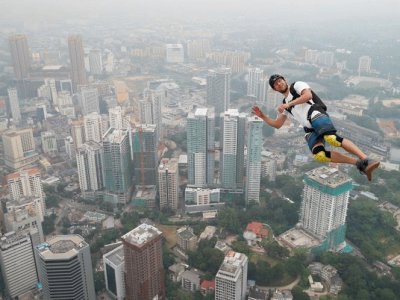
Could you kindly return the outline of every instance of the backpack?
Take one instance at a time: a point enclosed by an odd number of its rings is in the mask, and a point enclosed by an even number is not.
[[[312,101],[314,102],[314,105],[319,106],[322,110],[326,112],[327,111],[327,107],[319,97],[317,94],[315,94],[311,89],[312,97]],[[299,97],[301,96],[295,91],[294,84],[297,82],[293,82],[290,86],[290,92],[293,96],[293,100]],[[306,102],[311,105],[313,105],[313,103],[310,101]]]

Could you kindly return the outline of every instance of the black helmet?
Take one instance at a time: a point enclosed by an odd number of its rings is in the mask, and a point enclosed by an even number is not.
[[[283,76],[278,74],[275,74],[271,76],[269,80],[269,84],[271,87],[272,89],[273,87],[275,82],[279,79],[284,79],[284,77]]]

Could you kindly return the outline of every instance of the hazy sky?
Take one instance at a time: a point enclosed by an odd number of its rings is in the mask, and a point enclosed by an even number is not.
[[[138,17],[148,15],[156,16],[160,18],[167,17],[178,17],[189,21],[193,18],[206,17],[214,18],[221,17],[231,17],[243,16],[247,19],[263,17],[267,20],[280,20],[284,23],[289,22],[293,24],[306,20],[351,20],[386,19],[391,22],[397,20],[400,9],[400,0],[302,0],[285,0],[281,1],[261,0],[35,0],[0,0],[0,19],[5,20],[18,20],[22,18],[32,20],[64,18],[83,18],[91,16],[101,17],[108,16],[134,16]]]

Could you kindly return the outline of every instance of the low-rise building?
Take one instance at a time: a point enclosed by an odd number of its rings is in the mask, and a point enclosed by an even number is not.
[[[215,282],[214,280],[208,281],[210,280],[203,280],[201,283],[200,290],[201,294],[205,296],[206,295],[214,292],[215,290]]]
[[[185,226],[180,228],[177,231],[177,243],[180,248],[185,251],[189,250],[192,251],[196,249],[197,247],[197,236],[193,233],[193,229],[189,226]]]
[[[182,263],[177,263],[168,267],[168,275],[173,282],[179,282],[181,281],[181,277],[182,273],[186,270],[185,264],[184,266]]]
[[[189,291],[194,292],[200,289],[201,276],[205,274],[199,270],[193,269],[192,270],[188,270],[184,271],[181,275],[181,282],[182,288]]]
[[[317,262],[315,263],[310,264],[308,268],[310,269],[312,275],[317,275],[321,277],[326,283],[328,290],[331,294],[337,295],[341,290],[342,288],[343,282],[339,275],[337,271],[337,269],[330,265],[324,265],[320,263]]]
[[[271,300],[293,300],[293,296],[290,290],[276,290],[273,294]]]
[[[209,240],[214,237],[215,233],[217,228],[214,226],[207,226],[201,234],[200,233],[199,241],[205,239]]]
[[[246,240],[249,246],[253,246],[257,243],[255,242],[260,242],[261,240],[269,235],[269,232],[267,228],[262,223],[253,221],[247,225],[246,229],[243,234],[243,236]]]
[[[224,242],[222,241],[217,241],[214,247],[215,248],[219,250],[225,254],[232,249]]]
[[[249,288],[248,300],[267,300],[269,295],[269,292],[267,291],[261,290],[255,286]]]

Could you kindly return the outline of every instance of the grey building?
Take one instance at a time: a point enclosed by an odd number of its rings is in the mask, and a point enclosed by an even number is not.
[[[13,299],[34,288],[38,281],[37,276],[34,256],[31,239],[29,234],[25,232],[9,232],[2,237],[0,243],[0,264],[7,295]]]
[[[135,167],[135,178],[137,183],[140,183],[140,185],[157,185],[158,156],[157,148],[157,130],[156,125],[152,124],[141,124],[132,130],[132,144],[131,144],[133,155],[133,159]]]
[[[71,77],[73,85],[74,91],[76,91],[78,85],[83,85],[87,84],[87,77],[85,69],[84,56],[84,51],[83,47],[82,38],[80,35],[70,35],[68,38],[68,43],[69,53],[71,65]]]
[[[72,299],[80,299],[89,300],[96,299],[93,276],[92,264],[89,245],[80,235],[58,235],[46,242],[35,247],[35,253],[39,278],[40,281],[43,285],[43,291],[45,299],[59,300]]]
[[[198,187],[203,187],[214,184],[215,152],[215,116],[211,109],[204,108],[199,108],[194,112],[189,112],[187,119],[187,147],[188,169],[188,184]]]
[[[183,289],[193,292],[200,290],[201,276],[204,275],[202,272],[195,269],[191,270],[188,270],[184,271],[181,275],[181,284]]]
[[[125,297],[125,267],[124,250],[122,244],[120,246],[103,255],[104,273],[105,277],[106,289],[109,294],[115,299],[119,300],[123,300]]]
[[[229,190],[234,190],[243,189],[244,183],[244,148],[245,140],[246,118],[246,114],[240,112],[236,109],[230,109],[221,114],[221,139],[220,143],[222,150],[220,153],[220,172],[221,188]]]
[[[209,70],[207,77],[207,104],[211,106],[215,107],[215,113],[217,116],[228,109],[230,105],[230,99],[231,73],[232,73],[230,68],[222,68],[214,70]]]
[[[30,54],[26,35],[14,35],[9,38],[9,44],[11,55],[14,71],[15,77],[18,81],[29,77],[29,73],[31,65],[31,54]]]

